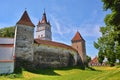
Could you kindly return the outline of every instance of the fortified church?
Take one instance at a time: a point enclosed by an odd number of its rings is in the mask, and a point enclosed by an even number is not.
[[[85,64],[86,62],[86,56],[85,41],[77,30],[76,35],[72,38],[71,43],[72,44],[71,46],[61,43],[52,41],[52,36],[51,25],[49,21],[47,21],[46,13],[44,12],[42,16],[42,20],[38,21],[36,33],[36,37],[34,40],[34,30],[35,26],[32,22],[26,10],[25,10],[22,16],[18,22],[16,24],[15,31],[15,35],[14,39],[7,38],[3,38],[5,39],[0,38],[3,42],[0,42],[0,49],[3,53],[0,53],[0,56],[2,55],[4,56],[2,58],[0,57],[0,70],[2,69],[1,65],[8,66],[11,68],[6,68],[6,72],[4,69],[1,73],[10,73],[14,72],[14,68],[22,68],[20,67],[33,68],[55,68],[72,66],[79,65],[81,66]],[[11,52],[5,54],[9,54],[9,59],[5,58],[3,58],[7,56],[2,54],[4,54],[4,53],[3,48],[7,49],[5,50],[11,49]],[[8,39],[8,42],[4,42],[5,41],[7,41]],[[11,43],[11,47],[10,49],[10,45]],[[10,64],[11,63],[13,64]]]

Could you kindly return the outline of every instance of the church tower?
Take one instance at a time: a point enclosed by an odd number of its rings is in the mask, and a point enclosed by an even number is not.
[[[15,36],[15,50],[16,60],[16,64],[18,62],[19,64],[19,61],[24,60],[29,61],[33,61],[33,50],[34,36],[34,27],[35,27],[33,23],[32,23],[26,10],[25,10],[22,16],[18,22],[16,23]]]
[[[36,34],[36,38],[38,39],[45,40],[52,40],[52,35],[50,22],[48,21],[47,20],[46,14],[44,10],[44,12],[42,18],[42,20],[38,22]]]
[[[86,62],[86,54],[85,41],[82,37],[78,31],[77,32],[71,41],[72,43],[72,47],[76,49],[78,52],[81,58],[83,63],[85,64]]]

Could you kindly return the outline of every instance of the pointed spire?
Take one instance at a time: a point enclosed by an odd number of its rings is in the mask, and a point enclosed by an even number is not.
[[[45,7],[44,9],[44,14],[45,12]]]
[[[44,12],[42,18],[41,23],[47,23],[47,20],[45,10],[44,8]]]
[[[75,35],[72,40],[73,41],[79,41],[83,40],[84,42],[84,40],[79,32],[77,31]]]
[[[25,10],[21,18],[20,19],[16,24],[20,24],[29,26],[34,27],[35,27],[35,26],[30,19],[28,14],[26,10]]]

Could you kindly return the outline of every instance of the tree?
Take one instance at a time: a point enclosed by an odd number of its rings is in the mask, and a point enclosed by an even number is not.
[[[101,27],[100,29],[100,33],[101,31],[102,35],[99,39],[98,37],[98,42],[94,42],[94,47],[99,50],[98,55],[98,60],[101,64],[103,62],[104,58],[107,58],[108,62],[109,62],[110,66],[114,66],[115,61],[116,63],[116,58],[114,50],[115,51],[114,45],[115,47],[114,36],[114,32],[113,27],[107,26],[105,27]]]
[[[105,19],[106,21],[104,22],[108,22],[106,23],[113,27],[114,33],[114,40],[115,44],[114,48],[116,48],[114,52],[115,52],[116,56],[116,57],[119,61],[120,64],[120,0],[102,0],[103,4],[104,2],[103,8],[104,6],[104,10],[109,10],[107,9],[111,10],[111,14],[107,15]]]
[[[116,43],[116,57],[119,61],[119,65],[120,63],[120,47],[117,41]]]
[[[14,37],[15,29],[13,25],[12,27],[8,27],[2,28],[0,30],[0,37],[8,37],[13,38]]]
[[[91,57],[87,55],[86,57],[87,61],[87,65],[88,67],[88,63],[91,61]]]
[[[120,0],[102,0],[102,1],[104,4],[104,10],[106,10],[110,9],[112,13],[109,15],[109,18],[107,22],[112,26],[114,26],[114,31],[115,29],[116,35],[115,40],[118,41],[119,45],[120,45]]]
[[[104,58],[104,53],[102,53],[101,49],[98,54],[98,60],[102,65]]]
[[[104,20],[106,26],[105,27],[101,27],[100,30],[100,31],[102,34],[102,35],[99,39],[98,37],[98,42],[94,42],[94,44],[95,48],[99,50],[98,56],[99,58],[99,62],[102,63],[105,57],[106,57],[108,61],[111,66],[114,66],[114,64],[116,61],[116,59],[118,59],[120,64],[120,0],[102,0],[103,4],[104,2],[103,6],[104,10],[106,10],[107,12],[108,9],[111,10],[111,14],[107,14]]]

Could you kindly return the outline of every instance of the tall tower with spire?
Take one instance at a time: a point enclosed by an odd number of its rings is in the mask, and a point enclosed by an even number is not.
[[[33,50],[34,36],[34,27],[35,27],[31,20],[30,19],[28,14],[26,10],[25,10],[22,16],[18,22],[16,23],[15,38],[15,50],[16,60],[16,64],[18,62],[19,64],[19,60],[22,60],[33,61]]]
[[[52,40],[52,35],[50,22],[48,21],[47,20],[46,14],[44,10],[44,12],[42,18],[42,20],[38,22],[36,34],[36,38],[38,39],[45,40]]]
[[[77,31],[77,32],[71,41],[72,43],[72,47],[76,49],[78,52],[81,58],[83,63],[85,64],[86,62],[86,54],[85,41],[82,37],[80,33]]]

